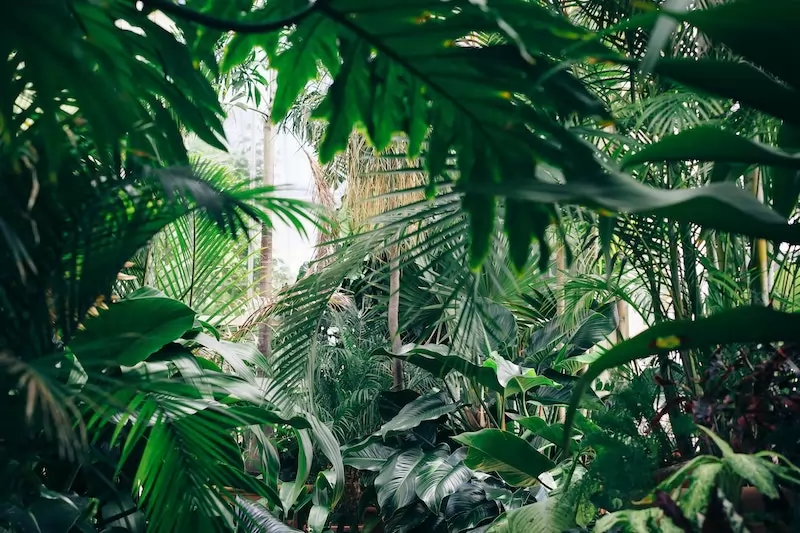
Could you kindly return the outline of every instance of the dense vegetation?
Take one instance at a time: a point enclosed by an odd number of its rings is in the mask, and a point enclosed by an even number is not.
[[[0,86],[0,470],[0,532],[330,531],[548,533],[571,531],[793,531],[799,527],[800,368],[796,207],[800,193],[800,77],[790,58],[800,50],[792,35],[800,15],[798,0],[584,0],[185,0],[32,0],[4,10],[0,39],[7,60]],[[270,139],[279,128],[301,141],[316,185],[315,204],[281,197],[270,171]],[[295,280],[278,279],[271,232],[277,220],[318,236],[314,256]],[[227,151],[222,120],[236,106],[260,117],[259,164]],[[645,324],[641,333],[630,335],[634,316]]]

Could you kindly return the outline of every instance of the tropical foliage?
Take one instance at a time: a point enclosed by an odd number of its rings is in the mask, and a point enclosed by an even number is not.
[[[381,527],[386,532],[732,531],[797,529],[800,316],[797,307],[797,204],[800,193],[798,75],[791,61],[800,6],[796,0],[668,0],[661,2],[542,0],[262,0],[108,0],[38,0],[10,9],[0,24],[6,75],[0,94],[0,369],[3,421],[0,426],[0,531],[283,531]],[[278,196],[268,177],[272,124],[295,136],[309,160],[320,207]],[[307,269],[272,299],[272,233],[277,219],[301,234],[316,225],[319,243]],[[226,154],[225,112],[234,107],[254,115],[263,129],[260,166]]]

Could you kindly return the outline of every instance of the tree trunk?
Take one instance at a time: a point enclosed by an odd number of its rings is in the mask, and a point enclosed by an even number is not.
[[[617,338],[617,343],[622,342],[628,338],[630,334],[629,317],[629,310],[627,302],[623,300],[617,300],[616,303],[618,319],[617,332],[616,330]]]
[[[267,306],[271,302],[272,296],[273,270],[273,238],[272,229],[265,224],[261,224],[258,296],[261,306]],[[275,179],[274,172],[275,168],[274,139],[275,129],[269,116],[263,120],[263,185],[268,187],[274,185]],[[263,462],[259,443],[254,433],[250,434],[247,444],[247,450],[245,468],[248,473],[257,474],[266,466]],[[258,332],[257,349],[268,359],[271,354],[271,329],[268,316],[261,324]],[[271,110],[274,91],[274,77],[271,70],[268,74],[269,82],[267,88],[268,93],[267,106]],[[272,426],[266,425],[261,428],[265,435],[270,435],[272,431]],[[258,368],[256,374],[260,377],[264,375],[263,369]]]
[[[262,223],[261,233],[259,296],[263,305],[269,305],[272,299],[273,269],[273,235],[272,228]],[[263,178],[263,186],[268,187],[274,186],[275,181],[274,168],[274,128],[270,118],[266,118],[263,122],[263,161],[264,165]],[[268,320],[261,324],[258,339],[258,350],[268,358],[271,353],[271,330]]]
[[[402,343],[399,331],[399,312],[400,278],[399,251],[395,248],[390,251],[390,267],[389,290],[388,313],[388,326],[392,347],[392,352],[397,353],[401,350]],[[393,390],[402,390],[404,386],[403,364],[401,360],[397,359],[393,359],[392,371],[393,385]]]
[[[767,247],[766,239],[753,239],[751,270],[753,276],[751,286],[751,299],[753,304],[765,306],[769,304],[769,269]],[[751,179],[752,191],[757,198],[763,202],[764,196],[760,170],[757,166],[753,171]]]
[[[565,290],[566,274],[567,267],[565,249],[566,244],[558,247],[556,251],[556,271],[557,289],[558,291],[556,303],[556,316],[561,317],[565,314],[566,306]]]

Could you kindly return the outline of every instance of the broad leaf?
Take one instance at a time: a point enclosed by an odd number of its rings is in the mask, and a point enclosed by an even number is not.
[[[465,433],[455,436],[454,439],[470,448],[464,463],[471,468],[488,473],[496,472],[510,485],[522,487],[530,487],[539,483],[538,476],[555,467],[554,463],[531,446],[524,440],[509,432],[496,429],[484,429],[477,432]]]
[[[560,497],[557,496],[507,512],[487,530],[487,533],[561,533],[575,527],[575,509],[567,505],[559,505]]]
[[[466,449],[460,448],[447,457],[437,455],[434,459],[426,462],[419,468],[416,490],[416,494],[432,512],[438,513],[442,500],[451,494],[460,486],[468,481],[472,476],[472,471],[462,463],[466,455]]]
[[[268,510],[259,504],[252,502],[240,497],[236,499],[237,513],[237,518],[239,523],[246,531],[254,533],[299,533],[299,530],[290,527],[272,516]]]
[[[534,369],[525,368],[515,364],[503,358],[493,354],[493,356],[485,361],[483,366],[493,369],[496,373],[498,382],[503,388],[503,393],[506,397],[521,393],[524,393],[533,388],[542,386],[547,387],[560,388],[559,384],[544,376],[537,376]]]
[[[500,508],[496,502],[488,499],[484,490],[479,484],[468,483],[460,486],[446,501],[444,512],[450,531],[454,533],[458,533],[472,529],[486,523],[500,514]]]
[[[562,446],[565,441],[563,425],[558,423],[548,424],[543,418],[533,416],[531,417],[523,417],[519,418],[513,417],[514,421],[527,430],[536,435],[557,446]]]
[[[398,452],[396,448],[390,447],[378,442],[375,442],[365,447],[351,451],[344,449],[342,453],[344,465],[352,467],[361,470],[376,472],[380,471],[394,455]]]
[[[665,138],[657,142],[649,145],[624,160],[623,165],[628,166],[648,162],[677,161],[691,160],[778,166],[800,169],[800,157],[748,139],[735,133],[712,126],[700,126]]]
[[[482,365],[477,365],[459,356],[447,354],[448,348],[443,346],[435,345],[405,345],[399,354],[394,354],[382,349],[376,351],[376,353],[402,359],[429,372],[438,378],[444,378],[450,371],[455,371],[495,392],[509,396],[523,392],[538,386],[560,388],[559,384],[546,377],[536,375],[535,370],[517,365],[495,354]]]
[[[453,370],[497,393],[502,393],[504,389],[498,380],[496,370],[483,366],[477,365],[457,355],[447,355],[448,347],[436,345],[405,345],[398,354],[393,354],[385,350],[379,349],[376,353],[404,360],[427,371],[437,378],[443,378]]]
[[[781,167],[775,167],[767,169],[768,180],[765,184],[774,209],[783,216],[790,217],[797,203],[800,192],[800,169]],[[788,153],[796,154],[800,149],[800,128],[790,124],[783,124],[780,128],[777,141],[780,148]]]
[[[283,483],[280,487],[279,494],[283,508],[286,512],[291,508],[305,489],[305,484],[311,470],[313,455],[313,444],[307,432],[295,429],[294,432],[298,441],[298,461],[296,477],[293,483]]]
[[[377,493],[379,505],[383,516],[391,516],[395,511],[412,503],[416,500],[416,490],[418,473],[418,468],[426,462],[432,460],[431,456],[416,448],[398,454],[381,470],[374,482]],[[439,454],[444,455],[443,449]]]
[[[494,185],[470,186],[470,190],[483,193],[491,193],[540,202],[583,205],[613,213],[632,213],[644,215],[663,216],[679,222],[693,223],[705,228],[796,244],[800,242],[800,224],[788,224],[785,219],[751,194],[730,183],[715,183],[707,186],[690,189],[660,189],[646,185],[622,174],[611,171],[603,179],[569,182],[563,185],[543,182],[522,182],[517,184],[513,192],[500,189]]]
[[[333,506],[335,503],[333,499],[336,474],[330,470],[318,473],[314,486],[314,491],[312,497],[312,507],[309,514],[308,521],[308,529],[313,533],[322,533]]]
[[[418,500],[414,500],[414,502],[393,512],[384,522],[384,530],[387,533],[408,533],[415,531],[431,517],[424,504]],[[422,531],[428,531],[426,528]]]
[[[710,437],[721,451],[723,456],[723,463],[727,466],[737,475],[747,482],[753,485],[763,494],[771,499],[777,499],[779,496],[776,480],[770,467],[765,464],[763,459],[754,455],[735,453],[731,447],[724,441],[710,430],[702,425],[697,427]]]
[[[393,419],[386,423],[378,430],[378,434],[384,437],[403,432],[418,427],[422,422],[435,420],[458,409],[459,405],[449,402],[445,392],[437,392],[424,395],[405,405]]]
[[[85,368],[114,365],[132,366],[144,360],[167,344],[177,339],[187,331],[193,327],[195,314],[189,307],[176,300],[160,297],[140,297],[115,303],[97,316],[86,321],[84,330],[79,332],[68,346]]]

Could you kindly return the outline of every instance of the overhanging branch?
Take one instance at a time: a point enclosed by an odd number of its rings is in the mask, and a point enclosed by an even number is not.
[[[169,15],[220,31],[231,31],[248,34],[265,33],[277,31],[293,24],[298,23],[314,11],[322,0],[312,1],[304,8],[296,13],[279,20],[260,22],[219,19],[211,15],[195,11],[185,6],[174,3],[169,0],[143,0],[144,6],[152,10],[159,10]]]

